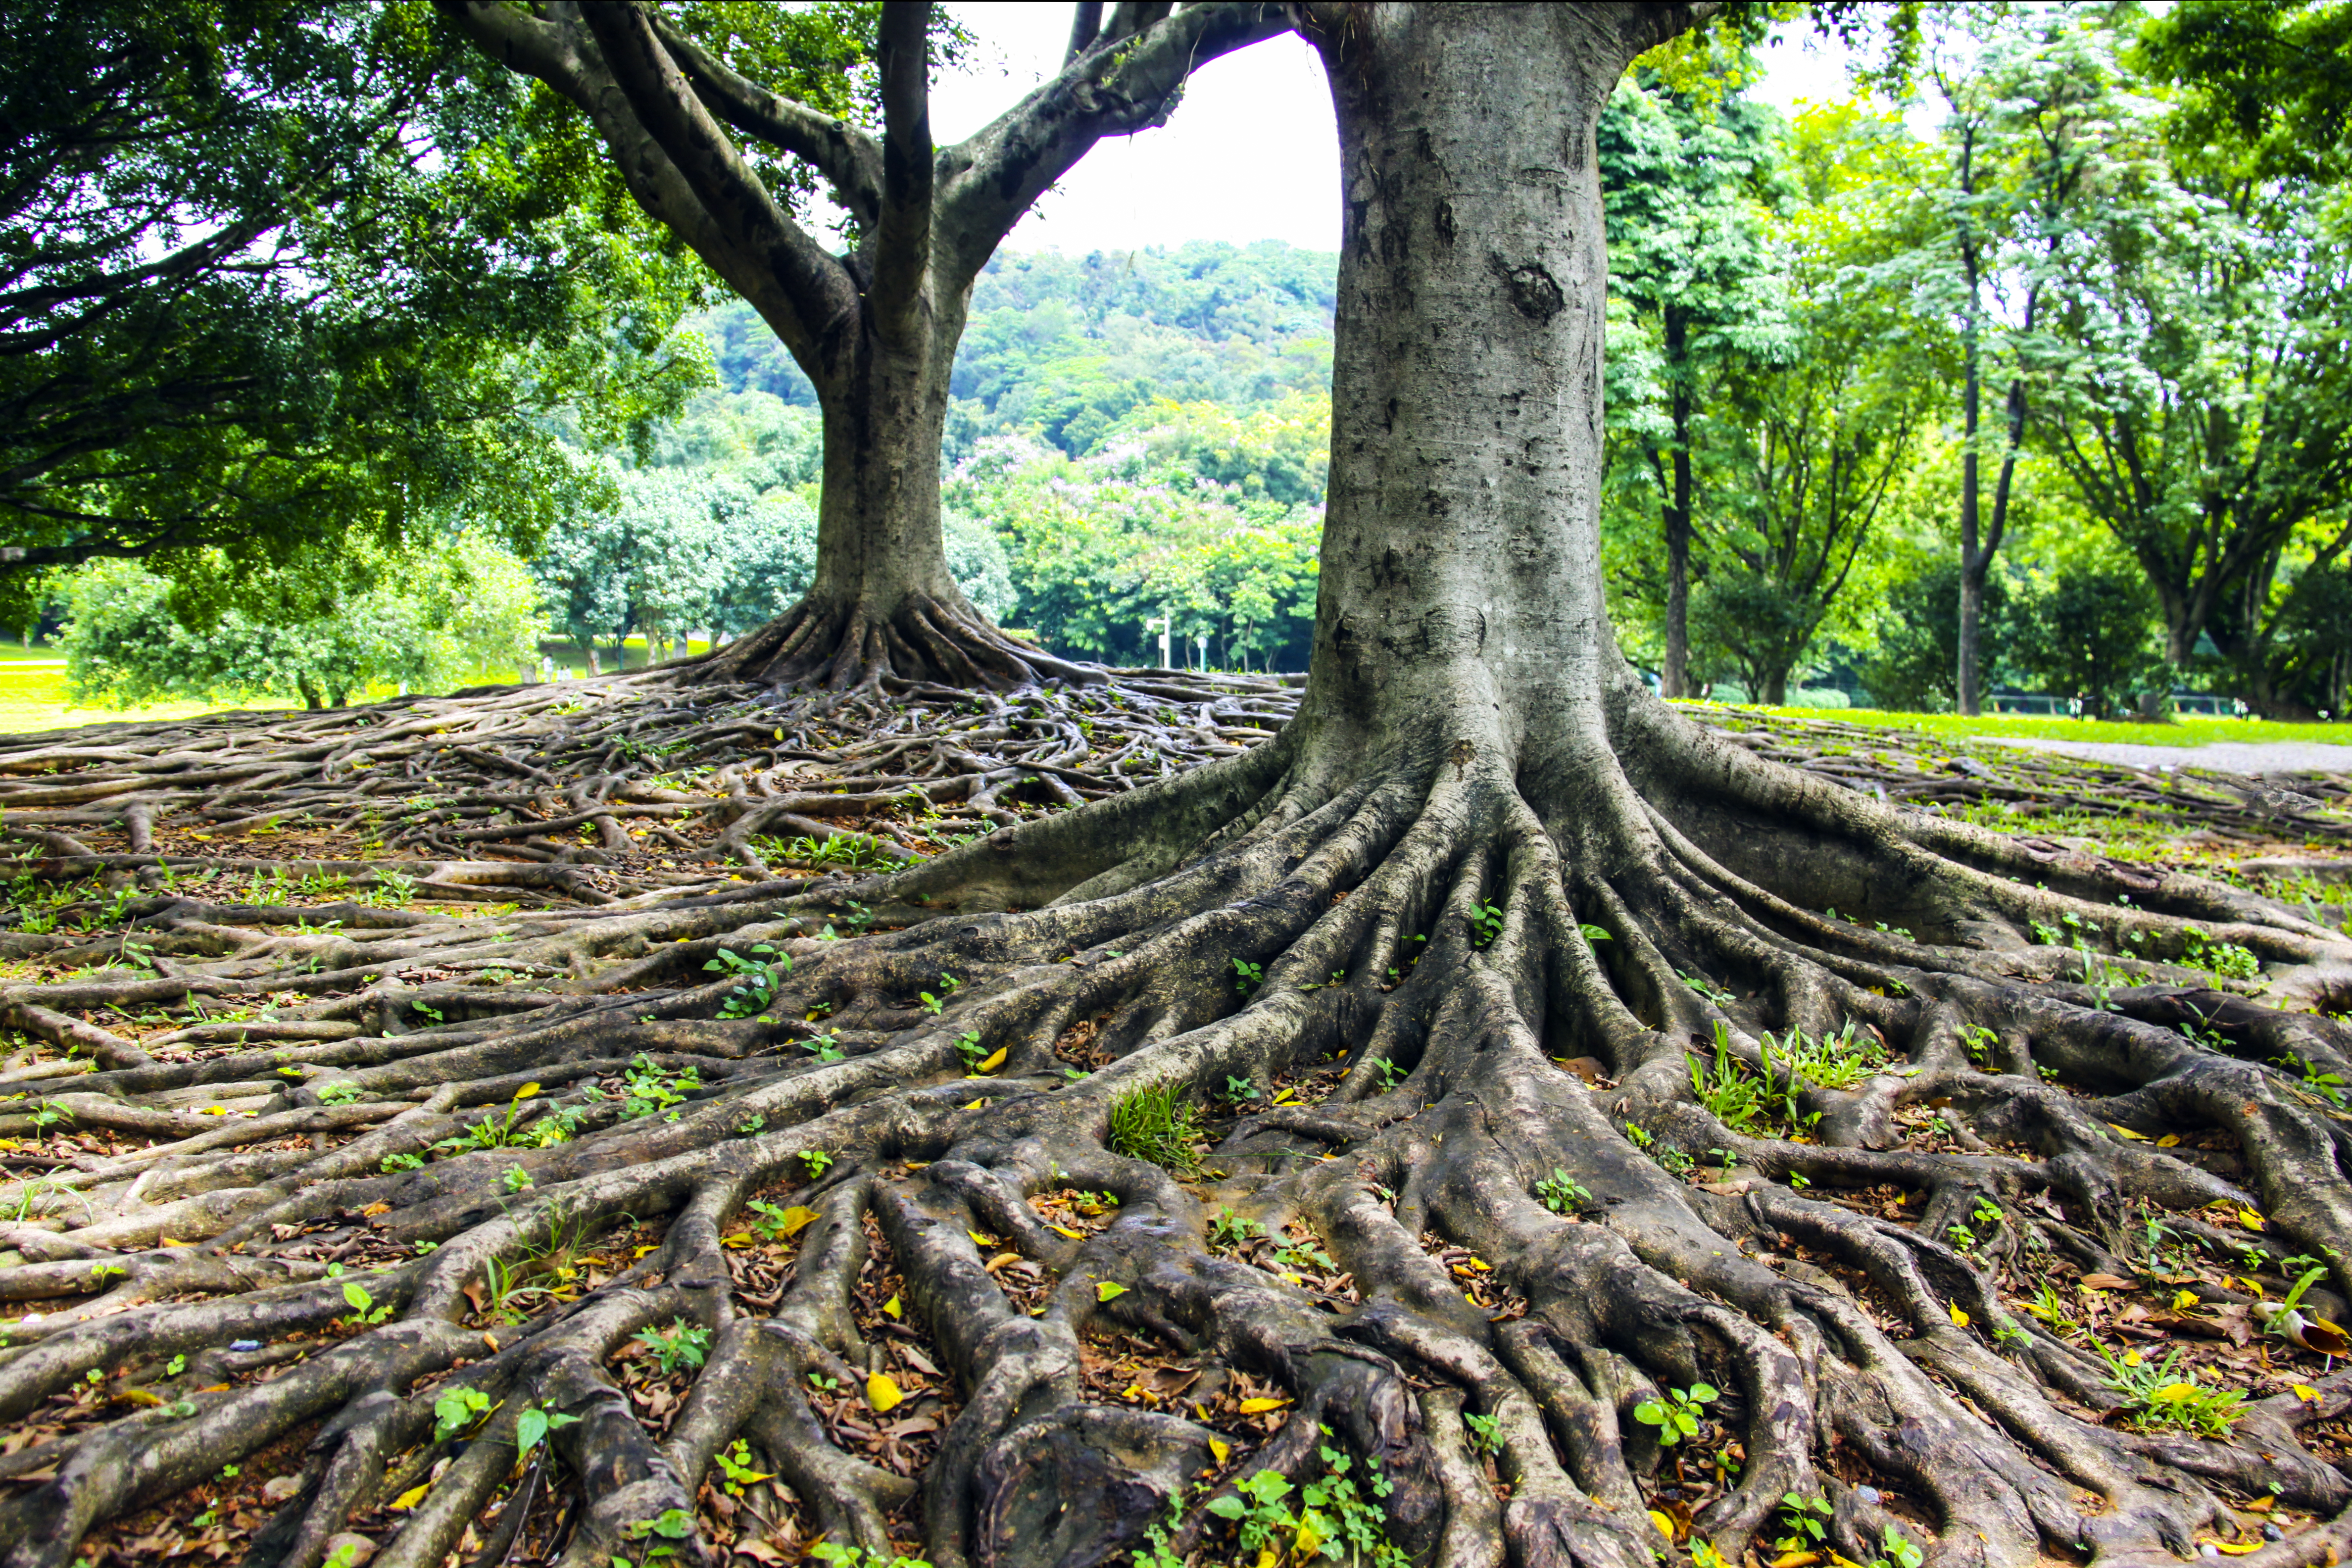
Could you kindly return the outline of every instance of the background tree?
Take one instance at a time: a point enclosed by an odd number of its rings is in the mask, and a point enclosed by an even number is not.
[[[2100,139],[2116,110],[2115,73],[2093,34],[2110,21],[2063,7],[2038,16],[2001,7],[1956,7],[1944,16],[1948,29],[1926,72],[1946,110],[1937,146],[1942,162],[1922,194],[1934,216],[1935,237],[1920,247],[1921,286],[1950,312],[1958,336],[1960,437],[1956,705],[1965,716],[1980,712],[1984,630],[1991,569],[2006,537],[2032,399],[2031,359],[2051,264],[2063,250],[2084,199],[2095,195]],[[1988,379],[2002,384],[1990,509],[1985,506],[1983,405]]]
[[[172,583],[131,562],[104,562],[76,576],[66,597],[67,694],[78,704],[126,707],[173,698],[209,700],[296,697],[310,709],[339,708],[377,685],[443,690],[485,674],[501,681],[536,663],[543,622],[538,585],[521,562],[488,541],[469,534],[377,571],[373,587],[336,595],[326,614],[303,619],[299,611],[316,602],[315,578],[299,566],[288,570],[289,582],[250,584],[247,596],[256,608],[227,608],[205,620],[174,612]],[[273,592],[289,603],[268,605]]]
[[[1719,409],[1734,363],[1778,363],[1791,350],[1791,329],[1781,306],[1786,283],[1769,209],[1782,198],[1776,157],[1780,116],[1738,91],[1675,91],[1653,79],[1622,84],[1600,121],[1598,145],[1609,212],[1611,299],[1624,310],[1624,331],[1612,335],[1611,426],[1624,451],[1613,460],[1621,485],[1639,485],[1663,545],[1663,581],[1640,583],[1640,592],[1658,604],[1662,627],[1661,692],[1669,698],[1689,696],[1688,602],[1701,481],[1697,448],[1704,423]],[[1727,64],[1727,72],[1754,68],[1743,55]],[[1637,563],[1652,559],[1645,549],[1632,554]]]
[[[2247,675],[2259,666],[2257,621],[2220,622],[2219,609],[2305,526],[2340,509],[2352,481],[2352,360],[2338,327],[2352,301],[2352,268],[2341,202],[2305,181],[2261,177],[2244,147],[2167,144],[2163,120],[2146,109],[2116,121],[2096,176],[2108,196],[2061,251],[2069,285],[2051,313],[2052,450],[2079,502],[2139,562],[2166,624],[2167,657],[2177,669],[2189,666],[2206,635]]]
[[[149,560],[167,576],[209,574],[215,599],[304,553],[315,571],[356,570],[429,537],[446,505],[470,496],[507,542],[526,546],[559,508],[571,474],[545,422],[558,409],[605,442],[641,429],[704,373],[669,330],[694,289],[688,270],[583,217],[562,170],[534,156],[528,95],[497,73],[477,81],[460,68],[471,55],[419,5],[303,0],[119,4],[94,0],[0,37],[0,590],[29,594],[42,569],[100,557]],[[349,538],[353,551],[320,553],[319,541]]]
[[[927,112],[935,26],[929,5],[885,4],[875,19],[872,58],[881,133],[874,136],[775,73],[777,30],[794,25],[791,14],[718,6],[673,14],[636,4],[543,11],[447,0],[445,6],[496,59],[548,83],[586,113],[644,210],[670,228],[759,313],[816,389],[826,424],[816,578],[800,607],[712,661],[711,676],[856,686],[887,673],[959,683],[1013,684],[1076,669],[1000,634],[972,609],[948,573],[939,523],[940,453],[954,356],[977,273],[1031,203],[1102,136],[1132,132],[1165,119],[1192,68],[1287,26],[1277,6],[1234,2],[1189,6],[1172,15],[1150,7],[1083,8],[1064,70],[960,147],[935,147]],[[851,248],[831,256],[792,214],[783,175],[797,164],[825,184],[855,231]],[[818,76],[837,101],[841,78]]]
[[[2131,710],[2130,694],[2165,686],[2168,674],[2153,630],[2154,597],[2144,576],[2126,560],[2074,554],[2048,574],[2021,606],[2010,641],[2009,655],[2021,671],[2051,690],[2078,700],[2084,717],[2105,718]]]
[[[1927,335],[1916,312],[1902,226],[1908,204],[1901,163],[1911,151],[1893,123],[1842,108],[1801,114],[1790,136],[1790,173],[1801,192],[1788,222],[1785,282],[1790,345],[1784,364],[1744,361],[1727,383],[1723,469],[1711,506],[1718,516],[1699,614],[1702,634],[1738,662],[1752,699],[1780,705],[1790,678],[1841,602],[1911,465],[1938,392],[1920,372]]]

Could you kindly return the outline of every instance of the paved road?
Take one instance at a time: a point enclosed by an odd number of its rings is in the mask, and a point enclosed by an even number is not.
[[[2076,757],[2147,769],[2184,766],[2242,773],[2264,773],[2313,771],[2352,773],[2352,745],[2294,742],[2218,742],[2200,747],[2175,747],[2034,738],[1985,737],[1997,743],[2057,752]]]

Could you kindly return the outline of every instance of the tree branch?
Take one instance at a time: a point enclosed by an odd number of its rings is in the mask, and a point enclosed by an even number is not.
[[[937,242],[951,253],[941,258],[958,287],[969,280],[1034,200],[1104,136],[1129,134],[1166,121],[1191,72],[1222,55],[1290,30],[1286,9],[1265,0],[1215,0],[1188,7],[1139,33],[1131,47],[1115,53],[1098,49],[1068,62],[1057,76],[955,150],[957,171],[941,195]]]
[[[1072,29],[1064,61],[1065,67],[1074,61],[1092,45],[1100,34],[1103,7],[1100,0],[1082,0],[1074,8]]]
[[[831,348],[859,317],[856,288],[845,270],[786,214],[703,105],[654,32],[642,7],[632,3],[583,6],[582,13],[613,80],[638,123],[663,153],[729,242],[751,264],[739,288],[815,379],[825,380]]]
[[[768,90],[741,75],[679,30],[667,17],[656,13],[651,17],[658,37],[711,113],[744,135],[754,137],[807,163],[834,187],[835,201],[865,228],[879,220],[882,186],[882,152],[872,138],[852,125]]]
[[[550,84],[586,113],[609,148],[632,194],[647,214],[671,229],[760,313],[806,372],[822,384],[830,378],[825,345],[856,310],[856,289],[840,268],[776,208],[646,31],[639,45],[637,63],[654,77],[651,110],[623,81],[608,51],[578,25],[543,20],[513,6],[476,0],[436,0],[436,5],[493,59]],[[765,234],[739,221],[744,215],[711,199],[657,135],[664,103],[724,153],[775,220]],[[587,7],[588,16],[609,26],[644,25],[634,5]],[[722,178],[718,186],[740,198],[749,195]],[[660,64],[646,61],[647,48]]]
[[[910,341],[923,308],[923,290],[930,265],[935,153],[928,118],[928,37],[931,10],[928,0],[885,0],[878,33],[878,68],[885,119],[883,202],[872,247],[876,269],[868,299],[877,330],[887,339],[903,344]]]

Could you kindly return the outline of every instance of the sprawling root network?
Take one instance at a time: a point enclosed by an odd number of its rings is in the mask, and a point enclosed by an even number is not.
[[[482,703],[460,740],[446,709],[157,756],[115,745],[40,798],[50,871],[105,869],[124,898],[105,939],[40,938],[87,973],[10,993],[11,1025],[52,1045],[11,1070],[0,1298],[26,1305],[1,1357],[0,1543],[12,1568],[236,1542],[255,1564],[554,1562],[781,1560],[815,1539],[975,1565],[1217,1559],[1356,1527],[1417,1560],[1642,1567],[1664,1544],[1732,1560],[1792,1536],[1857,1562],[2179,1554],[2279,1521],[2277,1558],[2315,1563],[2352,1487],[2326,1456],[2352,1393],[2327,1356],[2352,1243],[2352,1133],[2334,1089],[2351,1071],[2352,943],[2254,896],[1883,806],[1637,707],[1612,765],[1531,798],[1507,761],[1468,743],[1315,786],[1297,734],[1079,812],[1012,822],[940,860],[865,879],[679,881],[639,855],[634,891],[560,833],[585,824],[617,858],[658,784],[620,767],[627,750],[716,763],[728,850],[746,820],[819,844],[829,790],[973,803],[1001,769],[1095,792],[1172,719],[1059,696],[978,700],[982,742],[941,723],[824,749],[838,711],[633,708],[626,726],[527,692]],[[436,803],[380,831],[439,899],[560,893],[593,903],[467,920],[344,903],[226,905],[168,885],[209,857],[160,852],[188,822],[352,797],[337,775],[362,762],[386,778],[433,768]],[[791,788],[778,728],[840,773]],[[132,847],[110,856],[83,842],[113,801]],[[1246,738],[1260,694],[1241,691],[1217,742]],[[527,864],[465,858],[480,842],[548,851]],[[612,786],[565,795],[584,747]],[[2199,1334],[2185,1364],[2123,1351]],[[383,861],[316,864],[375,887]]]
[[[1007,690],[1054,679],[1092,683],[1108,678],[1100,668],[1067,662],[999,629],[964,605],[951,605],[924,595],[909,595],[892,614],[881,615],[863,598],[834,602],[805,598],[786,614],[713,655],[696,674],[700,680],[751,680],[765,686],[800,686],[843,691],[896,680],[942,683],[950,687]]]

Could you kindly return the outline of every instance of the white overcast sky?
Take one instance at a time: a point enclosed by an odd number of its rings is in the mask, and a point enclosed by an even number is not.
[[[1296,35],[1286,35],[1213,61],[1195,73],[1181,104],[1166,126],[1099,143],[1057,187],[1041,199],[1004,245],[1013,251],[1058,249],[1068,254],[1176,245],[1195,238],[1241,242],[1271,237],[1325,251],[1339,248],[1339,190],[1335,131],[1319,59]],[[943,144],[970,135],[1059,67],[1073,7],[1046,0],[994,0],[950,6],[982,41],[976,68],[940,79],[932,91],[933,134]],[[1843,53],[1792,38],[1769,50],[1760,97],[1784,106],[1798,100],[1828,100],[1848,97]]]

